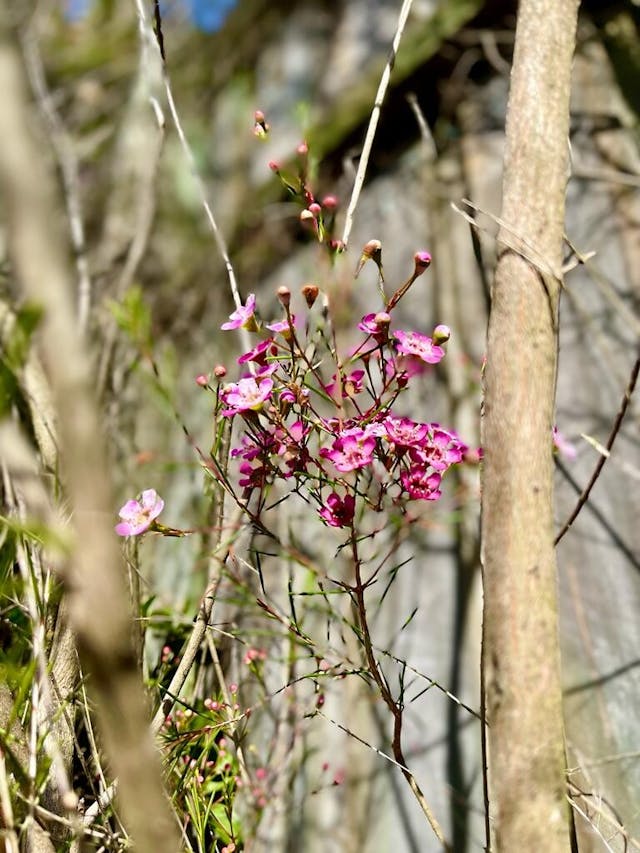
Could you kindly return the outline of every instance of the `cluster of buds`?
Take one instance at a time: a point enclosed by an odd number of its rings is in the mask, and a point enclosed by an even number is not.
[[[294,173],[284,170],[280,164],[274,161],[269,161],[268,165],[272,172],[278,177],[288,196],[300,206],[299,221],[302,227],[310,233],[333,254],[342,250],[342,243],[334,237],[335,218],[339,205],[337,197],[331,193],[318,198],[311,187],[309,148],[307,141],[301,141],[296,148],[290,169],[295,169]],[[262,112],[258,110],[255,114],[254,134],[263,138],[269,129]]]

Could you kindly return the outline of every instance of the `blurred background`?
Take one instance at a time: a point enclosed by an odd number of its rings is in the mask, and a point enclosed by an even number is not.
[[[339,339],[348,346],[356,324],[375,298],[375,270],[352,279],[361,246],[373,237],[382,241],[386,280],[397,287],[412,270],[414,251],[429,249],[434,263],[398,307],[399,318],[426,334],[440,321],[453,329],[446,360],[422,382],[405,415],[454,427],[471,447],[479,443],[480,380],[500,203],[504,129],[516,3],[478,0],[415,0],[393,72],[347,254],[333,265],[299,224],[298,214],[268,163],[294,164],[296,145],[308,141],[317,194],[336,194],[342,222],[373,101],[397,23],[400,0],[177,0],[161,4],[166,68],[198,174],[229,247],[243,298],[255,291],[263,317],[278,317],[276,289],[287,284],[300,305],[299,287],[313,281],[330,294]],[[194,379],[224,362],[232,378],[240,342],[219,327],[233,308],[226,273],[203,209],[199,188],[170,118],[158,63],[140,36],[135,3],[124,0],[43,0],[23,11],[31,22],[22,48],[63,180],[77,204],[85,235],[75,247],[79,278],[90,295],[90,329],[118,491],[124,500],[142,488],[156,488],[165,498],[167,523],[190,528],[205,524],[201,469],[173,414],[177,410],[199,447],[211,443],[211,404]],[[568,273],[562,300],[556,425],[577,450],[575,458],[558,456],[556,515],[561,526],[599,457],[583,433],[605,444],[638,348],[640,279],[640,7],[626,2],[583,2],[573,76],[566,257],[585,260]],[[640,462],[637,402],[633,406],[587,507],[558,547],[569,777],[582,851],[640,849],[640,684]],[[251,728],[250,746],[271,757],[270,794],[251,850],[421,852],[439,849],[396,768],[338,725],[382,750],[388,749],[389,720],[363,684],[338,681],[327,688],[326,717],[308,719],[279,697]],[[478,711],[481,602],[479,566],[477,469],[467,468],[452,476],[447,500],[431,508],[400,546],[398,561],[406,559],[375,618],[375,641]],[[459,852],[482,850],[485,842],[479,723],[476,717],[435,687],[424,693],[420,682],[406,707],[405,753],[429,801]],[[191,614],[202,588],[198,541],[162,539],[145,542],[139,557],[153,605]],[[292,509],[277,520],[318,563],[332,566],[337,540],[306,529]],[[136,318],[146,313],[163,388],[145,364]],[[261,633],[259,617],[241,610],[229,592],[221,621]],[[269,636],[268,684],[282,687],[283,637]],[[286,568],[266,564],[268,595],[286,602]],[[253,111],[263,110],[271,130],[264,141],[253,134]],[[242,668],[232,644],[224,653],[230,675]],[[162,134],[149,97],[156,98],[166,120]],[[3,299],[15,300],[8,282]],[[149,659],[159,652],[150,638]],[[399,677],[390,660],[389,679]]]

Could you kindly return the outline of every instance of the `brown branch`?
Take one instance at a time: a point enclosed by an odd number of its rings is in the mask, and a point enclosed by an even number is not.
[[[520,0],[507,119],[503,195],[501,241],[510,234],[524,235],[535,251],[523,253],[518,246],[504,246],[499,257],[493,286],[484,383],[482,525],[482,554],[484,589],[483,669],[487,723],[488,768],[494,851],[565,853],[570,850],[569,816],[565,796],[565,765],[553,521],[553,469],[551,435],[554,416],[561,261],[568,150],[570,77],[579,0]]]
[[[572,512],[556,536],[554,542],[556,546],[570,528],[588,499],[592,489],[600,475],[619,432],[630,403],[633,392],[635,388],[640,370],[640,354],[636,359],[631,372],[628,384],[623,396],[622,401],[605,446],[607,454],[601,454],[590,478],[582,492]]]

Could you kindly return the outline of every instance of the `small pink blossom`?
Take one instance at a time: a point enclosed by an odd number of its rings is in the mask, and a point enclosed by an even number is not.
[[[357,428],[341,433],[334,441],[331,449],[325,448],[320,449],[320,455],[331,460],[338,471],[347,472],[361,468],[371,463],[376,444],[376,438]]]
[[[344,398],[352,397],[362,392],[363,388],[363,381],[365,374],[364,369],[358,369],[343,377],[341,383],[341,396]],[[329,395],[333,397],[334,393],[337,389],[337,374],[334,374],[331,382],[325,385],[325,389]]]
[[[267,339],[260,342],[251,350],[241,355],[237,360],[240,365],[249,362],[254,362],[258,364],[265,364],[269,352],[269,348],[273,345],[273,341],[271,339]]]
[[[286,339],[291,336],[291,328],[295,327],[296,319],[295,315],[291,314],[289,318],[285,318],[279,321],[275,321],[271,324],[267,324],[266,328],[275,333],[282,333]]]
[[[222,393],[222,397],[228,408],[221,413],[225,416],[231,416],[243,411],[259,410],[272,393],[274,383],[271,378],[263,378],[259,381],[254,377],[240,379],[238,383],[230,383]]]
[[[397,341],[397,349],[399,353],[411,356],[416,356],[428,364],[436,364],[444,357],[445,353],[443,348],[433,343],[432,339],[418,332],[405,332],[397,329],[392,335]]]
[[[391,321],[391,316],[386,312],[379,312],[377,313],[371,313],[364,316],[358,325],[358,329],[374,337],[379,342],[387,340],[389,325]]]
[[[428,435],[418,448],[412,449],[411,453],[413,461],[422,462],[428,465],[435,471],[443,473],[452,465],[461,462],[467,449],[466,445],[455,434],[443,429],[437,424],[430,424]]]
[[[400,418],[389,416],[383,420],[386,436],[395,446],[406,447],[422,446],[423,442],[427,435],[429,428],[427,424],[417,423],[406,417]]]
[[[164,502],[154,489],[149,489],[142,492],[137,500],[129,500],[119,511],[119,515],[122,521],[116,525],[115,532],[121,536],[133,536],[142,534],[150,528],[153,522],[160,514],[164,507]]]
[[[577,457],[577,450],[574,444],[569,441],[565,437],[555,425],[552,431],[552,436],[554,448],[559,454],[563,456],[569,461],[574,461]]]
[[[401,474],[401,482],[404,489],[409,495],[410,499],[417,499],[431,501],[438,500],[442,494],[439,488],[441,481],[441,475],[437,473],[428,474],[422,464],[418,463],[410,466],[409,470],[404,470]]]
[[[329,526],[341,528],[350,525],[354,519],[355,501],[354,496],[349,494],[342,498],[333,491],[328,497],[323,507],[319,511],[320,516]]]
[[[254,310],[255,312],[256,299],[254,294],[249,294],[245,305],[240,307],[230,315],[229,320],[221,326],[221,330],[230,330],[240,328],[255,329]]]

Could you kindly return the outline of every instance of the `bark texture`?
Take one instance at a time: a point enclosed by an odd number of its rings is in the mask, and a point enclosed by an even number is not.
[[[557,577],[553,535],[552,442],[557,357],[558,309],[568,151],[570,77],[578,7],[576,0],[524,0],[520,3],[508,109],[502,219],[498,262],[493,287],[485,372],[483,504],[484,637],[483,658],[488,739],[489,798],[494,838],[492,849],[499,851],[568,851],[570,847],[566,787],[557,613]]]

